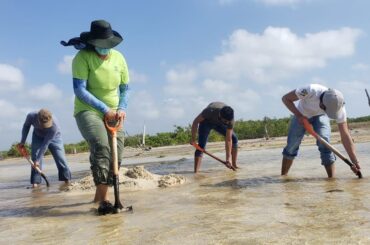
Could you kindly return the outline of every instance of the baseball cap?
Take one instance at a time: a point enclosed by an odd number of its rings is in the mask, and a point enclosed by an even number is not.
[[[339,91],[335,89],[329,89],[324,93],[323,97],[322,102],[326,109],[325,110],[326,114],[332,119],[336,119],[337,117],[338,111],[343,107],[344,103],[344,99],[343,94]]]
[[[51,127],[53,122],[52,121],[52,116],[51,112],[46,109],[41,109],[38,113],[38,119],[40,123],[43,128],[49,128]]]

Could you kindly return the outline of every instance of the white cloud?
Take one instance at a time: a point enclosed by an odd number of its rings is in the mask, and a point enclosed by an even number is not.
[[[0,143],[5,144],[6,141],[9,145],[2,145],[0,146],[4,149],[9,149],[4,147],[10,147],[10,144],[14,142],[19,141],[20,137],[20,133],[21,127],[24,121],[24,115],[23,110],[14,104],[5,100],[0,100],[0,129],[2,141],[3,142]]]
[[[141,83],[145,84],[148,80],[148,78],[145,74],[139,73],[134,70],[129,70],[130,83],[131,82],[137,83]]]
[[[344,96],[346,109],[348,117],[369,116],[369,104],[365,90],[367,88],[369,92],[370,87],[368,82],[361,81],[357,80],[353,80],[351,81],[342,81],[336,84],[334,88],[338,89],[342,92]]]
[[[207,76],[225,80],[236,80],[247,79],[259,83],[268,83],[287,78],[301,72],[324,67],[329,59],[351,56],[355,50],[355,44],[361,33],[359,29],[346,28],[342,28],[338,30],[332,30],[310,34],[310,33],[300,37],[287,28],[268,27],[262,34],[254,34],[242,29],[234,31],[228,40],[224,41],[224,50],[222,54],[216,56],[210,61],[206,61],[201,64],[203,71]]]
[[[191,121],[203,108],[213,101],[222,101],[234,108],[240,117],[245,118],[271,114],[271,111],[281,107],[281,96],[294,88],[276,83],[307,71],[325,67],[329,60],[351,56],[355,50],[355,44],[361,33],[360,30],[348,28],[311,33],[300,36],[285,28],[268,27],[262,34],[252,33],[242,29],[234,31],[227,40],[223,42],[223,51],[210,60],[200,61],[196,66],[187,66],[183,65],[169,70],[166,74],[167,82],[163,89],[166,96],[163,100],[166,104],[158,110],[163,117],[168,118],[167,122],[174,121],[180,118]],[[263,103],[267,97],[275,103],[268,108]],[[315,77],[314,81],[321,80]]]
[[[356,80],[352,80],[354,81],[342,81],[338,83],[338,87],[333,87],[336,89],[340,90],[343,94],[345,99],[348,98],[360,98],[358,99],[364,98],[364,100],[366,96],[365,89],[367,88],[369,92],[370,85],[369,87],[369,83]]]
[[[369,70],[369,65],[367,64],[361,63],[358,63],[354,64],[351,68],[354,70],[362,71],[366,71]]]
[[[197,78],[197,74],[196,70],[191,68],[187,69],[185,68],[181,68],[181,70],[176,70],[172,69],[167,72],[166,77],[168,82],[166,86],[164,88],[165,93],[166,93],[172,96],[188,96],[193,95],[197,93],[197,90],[194,84],[194,82]]]
[[[4,118],[6,118],[10,119],[17,116],[19,113],[19,111],[17,107],[13,104],[5,100],[0,100],[0,109],[1,113],[0,114],[0,118],[6,119]],[[12,121],[13,120],[9,120],[8,122]]]
[[[218,94],[229,93],[232,91],[233,91],[234,87],[232,83],[227,83],[221,80],[217,80],[207,79],[203,81],[203,86],[204,90],[209,92],[210,93],[214,93]]]
[[[257,92],[251,89],[246,89],[244,88],[227,95],[227,96],[224,101],[231,106],[237,111],[239,115],[247,113],[253,111],[255,111],[259,104],[261,100],[261,95]]]
[[[48,102],[55,102],[59,101],[62,97],[62,91],[58,89],[55,85],[50,83],[47,83],[39,87],[35,87],[29,90],[29,92],[28,92],[30,96],[33,100]]]
[[[0,90],[1,92],[10,91],[20,90],[22,88],[24,80],[23,74],[21,70],[13,66],[6,64],[0,64]]]
[[[155,119],[159,118],[160,114],[160,112],[156,105],[155,99],[153,98],[151,94],[146,91],[139,91],[137,92],[132,94],[130,98],[130,104],[129,108],[132,113],[129,115],[131,118],[131,122],[132,120],[131,114],[132,116],[136,118],[147,119]]]
[[[175,119],[179,119],[183,118],[186,114],[186,112],[182,102],[182,100],[175,99],[171,98],[172,99],[168,99],[163,103],[165,103],[162,110],[161,111],[161,115],[162,115],[167,118]]]
[[[313,77],[309,80],[311,81],[306,83],[306,84],[311,83],[321,84],[325,86],[329,86],[327,84],[328,81],[323,78],[315,76],[316,77]]]
[[[72,74],[72,61],[74,57],[75,56],[69,55],[65,55],[67,56],[64,56],[62,61],[58,64],[57,68],[60,73],[64,74],[68,74],[68,75]]]
[[[271,87],[269,87],[264,91],[264,95],[263,96],[267,98],[271,98],[278,99],[280,102],[281,97],[285,94],[297,88],[295,87],[291,87],[279,85]]]

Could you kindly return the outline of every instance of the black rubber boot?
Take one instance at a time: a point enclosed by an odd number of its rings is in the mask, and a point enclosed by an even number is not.
[[[104,215],[114,213],[115,210],[114,209],[113,205],[108,201],[102,201],[99,206],[97,212],[98,210],[98,215]]]

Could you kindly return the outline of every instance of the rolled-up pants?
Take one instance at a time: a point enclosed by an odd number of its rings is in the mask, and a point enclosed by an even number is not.
[[[284,148],[283,153],[284,158],[292,160],[296,157],[298,153],[299,147],[306,131],[303,125],[300,124],[295,116],[293,116],[290,123],[286,147]],[[312,124],[313,128],[317,133],[319,135],[328,142],[330,142],[330,138],[331,132],[330,122],[329,118],[325,115],[320,115],[312,117],[307,120]],[[320,152],[321,162],[322,165],[326,166],[330,165],[335,162],[336,159],[333,153],[324,145],[318,140],[316,143]]]
[[[56,164],[58,171],[58,177],[59,181],[66,181],[71,180],[71,172],[68,166],[67,161],[65,155],[64,145],[61,136],[57,136],[51,140],[48,146],[48,148],[52,155]],[[45,138],[40,137],[33,133],[32,137],[31,150],[31,156],[33,161],[35,161],[41,146]],[[31,168],[31,175],[30,180],[31,184],[41,184],[41,176],[35,169]],[[43,158],[39,163],[41,170],[43,166]]]
[[[95,185],[104,184],[112,186],[113,182],[112,162],[111,143],[111,136],[109,132],[106,128],[103,120],[100,115],[93,111],[83,111],[78,113],[75,117],[78,127],[81,133],[84,138],[88,143],[90,148],[90,166],[92,173]],[[120,166],[122,159],[123,155],[124,141],[124,132],[122,126],[117,132],[117,144],[118,162]]]

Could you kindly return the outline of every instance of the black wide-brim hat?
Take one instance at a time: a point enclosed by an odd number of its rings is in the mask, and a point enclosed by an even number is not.
[[[123,39],[121,35],[117,32],[113,30],[112,29],[110,23],[104,20],[96,20],[91,22],[90,32],[83,32],[80,34],[80,38],[82,41],[95,47],[104,48],[112,48],[118,45]]]

